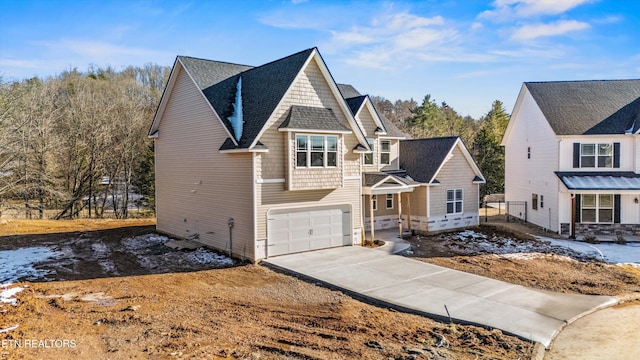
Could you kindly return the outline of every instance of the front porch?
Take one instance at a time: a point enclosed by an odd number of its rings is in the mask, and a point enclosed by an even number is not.
[[[401,237],[406,233],[411,233],[411,199],[410,194],[419,183],[387,173],[377,173],[365,173],[363,177],[363,227],[364,231],[363,236],[363,241],[372,241],[376,240],[376,230],[382,230],[397,229],[397,235]]]

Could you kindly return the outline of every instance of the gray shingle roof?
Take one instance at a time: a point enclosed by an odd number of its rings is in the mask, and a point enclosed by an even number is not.
[[[406,140],[401,140],[399,148],[400,168],[405,169],[410,177],[416,181],[427,183],[431,181],[448,154],[458,139],[458,137],[442,137],[437,138]]]
[[[186,61],[185,66],[198,85],[206,86],[201,90],[218,114],[229,131],[233,135],[233,130],[228,119],[233,113],[233,102],[239,77],[242,77],[242,95],[244,125],[243,133],[239,143],[239,148],[248,148],[256,138],[306,61],[315,49],[315,47],[257,67],[249,67],[211,61]],[[223,80],[219,80],[228,74],[233,74]],[[211,81],[216,83],[207,86]]]
[[[337,84],[339,89],[341,93],[345,99],[351,111],[354,116],[360,108],[368,96],[369,95],[361,95],[352,85],[344,84]],[[376,110],[374,105],[376,113],[380,119],[386,131],[388,137],[398,137],[411,138],[401,131],[397,126],[387,119]]]
[[[362,94],[357,91],[352,85],[346,84],[337,84],[337,86],[340,92],[345,99],[357,97],[361,96]]]
[[[409,138],[411,137],[407,135],[401,130],[392,122],[384,117],[383,115],[379,114],[379,117],[387,132],[386,136],[393,137],[400,137]]]
[[[530,92],[554,131],[558,135],[607,134],[622,134],[636,122],[633,130],[640,128],[640,80],[601,80],[597,81],[526,82],[525,85]]]
[[[361,107],[365,100],[366,100],[366,96],[356,96],[358,97],[346,98],[345,99],[350,109],[352,114],[355,116],[355,115]]]
[[[184,65],[192,76],[198,87],[202,90],[249,69],[253,68],[252,66],[242,65],[210,60],[196,58],[185,56],[178,56],[178,58]]]
[[[280,128],[300,129],[334,131],[349,131],[351,130],[341,123],[335,115],[332,109],[292,105],[289,114],[283,123]]]

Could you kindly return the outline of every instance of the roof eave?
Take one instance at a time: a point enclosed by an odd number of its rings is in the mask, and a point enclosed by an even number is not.
[[[353,133],[352,131],[348,130],[334,130],[314,129],[292,128],[279,128],[278,131],[283,132],[294,132],[315,133],[324,133],[345,134],[349,134]]]

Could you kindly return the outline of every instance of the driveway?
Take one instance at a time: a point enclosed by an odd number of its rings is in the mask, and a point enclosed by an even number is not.
[[[616,303],[616,298],[607,296],[593,296],[557,293],[529,288],[442,267],[400,256],[394,255],[389,251],[352,246],[268,258],[264,262],[274,267],[325,283],[358,297],[374,303],[445,320],[450,316],[455,322],[481,325],[500,329],[507,333],[538,342],[547,347],[564,326],[589,313]],[[401,243],[389,244],[386,249],[401,248]]]

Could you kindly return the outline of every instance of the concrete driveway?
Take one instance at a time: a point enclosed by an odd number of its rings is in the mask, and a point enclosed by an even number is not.
[[[448,319],[446,306],[452,319],[456,322],[482,325],[498,329],[543,344],[546,348],[564,326],[589,313],[616,303],[617,298],[605,296],[593,296],[557,293],[529,288],[438,266],[392,254],[388,251],[354,246],[328,249],[269,258],[263,261],[274,267],[325,283],[358,297],[390,307],[442,319]]]

